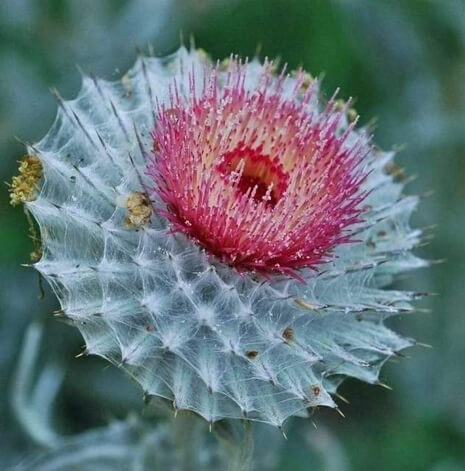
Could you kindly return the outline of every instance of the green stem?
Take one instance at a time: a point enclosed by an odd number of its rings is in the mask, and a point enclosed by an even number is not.
[[[177,416],[173,421],[174,434],[177,447],[177,451],[182,471],[192,471],[192,464],[196,462],[196,453],[198,453],[197,446],[198,441],[196,437],[200,432],[199,428],[201,425],[199,419],[192,413],[188,411],[182,411],[177,414]]]
[[[215,424],[214,431],[217,438],[229,456],[229,462],[228,471],[249,471],[251,468],[254,444],[253,435],[253,427],[251,421],[222,421]]]
[[[236,462],[232,469],[230,465],[230,471],[248,471],[251,469],[253,450],[254,446],[253,435],[253,427],[251,422],[245,419],[244,423],[244,427],[242,439],[239,449],[237,453],[237,457]]]
[[[38,382],[34,383],[35,373],[42,340],[44,325],[43,321],[38,320],[31,323],[28,327],[25,334],[16,371],[13,377],[11,395],[12,407],[18,421],[31,438],[39,445],[50,448],[56,447],[60,443],[61,438],[52,427],[53,403],[62,383],[64,376],[64,370],[56,364],[50,364],[40,371]]]

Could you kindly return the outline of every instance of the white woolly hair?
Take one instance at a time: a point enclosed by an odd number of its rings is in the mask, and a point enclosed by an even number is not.
[[[26,205],[40,226],[43,248],[42,259],[34,266],[51,284],[67,319],[79,329],[86,342],[86,353],[101,356],[125,371],[141,385],[146,395],[162,397],[175,409],[192,410],[211,422],[226,418],[258,420],[280,427],[289,416],[304,415],[317,406],[337,407],[333,399],[343,378],[353,377],[372,384],[380,384],[379,373],[384,361],[415,342],[401,337],[383,325],[388,316],[414,311],[410,303],[416,293],[385,289],[397,274],[427,264],[410,252],[421,241],[421,230],[411,230],[408,220],[419,198],[402,194],[403,186],[387,171],[394,153],[373,149],[362,164],[369,173],[361,191],[370,191],[365,201],[364,221],[351,228],[355,242],[335,247],[333,260],[320,266],[318,271],[302,270],[306,284],[280,276],[267,281],[250,275],[239,275],[234,269],[211,260],[199,247],[182,235],[172,233],[162,217],[152,213],[149,223],[136,228],[128,225],[127,198],[135,192],[146,192],[153,184],[146,175],[147,159],[151,152],[151,135],[156,118],[156,103],[169,103],[169,88],[175,79],[180,94],[189,94],[189,73],[205,74],[205,54],[183,48],[166,58],[139,57],[134,67],[119,81],[111,82],[84,76],[82,89],[75,100],[61,101],[56,121],[47,135],[27,150],[40,158],[43,165],[43,181],[37,198]],[[264,67],[257,59],[247,63],[247,87],[254,88]],[[361,130],[352,132],[351,140],[367,133]]]

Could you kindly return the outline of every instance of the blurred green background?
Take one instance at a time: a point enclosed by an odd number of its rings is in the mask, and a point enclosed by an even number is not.
[[[14,135],[30,142],[41,138],[52,123],[57,106],[47,88],[55,85],[67,99],[77,95],[81,80],[76,66],[106,78],[117,78],[135,61],[136,47],[152,44],[156,53],[173,52],[182,37],[194,36],[196,44],[219,59],[233,52],[252,57],[259,46],[261,57],[279,57],[292,68],[302,65],[315,75],[324,75],[323,90],[327,96],[340,86],[342,98],[353,96],[363,124],[376,120],[375,139],[382,148],[402,147],[397,160],[415,180],[407,186],[407,193],[435,193],[424,200],[414,218],[416,226],[436,225],[431,243],[418,252],[427,259],[447,261],[398,281],[399,286],[440,294],[420,302],[421,312],[393,320],[396,329],[434,347],[409,349],[408,358],[387,366],[382,375],[393,391],[349,381],[340,390],[352,403],[342,406],[346,419],[326,409],[315,413],[316,431],[309,421],[294,421],[287,433],[289,440],[283,444],[276,469],[289,470],[465,470],[465,2],[461,0],[57,0],[0,0],[0,181],[9,181],[25,148],[14,139]],[[73,329],[52,319],[52,310],[59,308],[49,289],[40,301],[37,274],[19,264],[28,262],[32,246],[22,210],[9,207],[7,186],[0,186],[0,469],[11,467],[41,448],[24,432],[14,411],[25,405],[12,386],[17,377],[19,353],[28,324],[37,319],[46,326],[38,342],[37,369],[49,375],[48,386],[63,383],[54,404],[54,428],[64,435],[81,432],[143,409],[140,390],[114,368],[95,358],[74,358],[82,349],[82,340]],[[52,391],[38,385],[36,401],[55,398]]]

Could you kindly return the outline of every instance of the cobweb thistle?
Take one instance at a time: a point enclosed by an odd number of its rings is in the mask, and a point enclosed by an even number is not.
[[[224,418],[246,418],[281,426],[290,415],[304,416],[317,405],[336,407],[337,386],[348,376],[379,385],[379,370],[387,359],[415,343],[392,332],[382,322],[391,315],[413,311],[410,302],[417,294],[385,288],[397,274],[426,264],[410,252],[421,241],[421,231],[409,229],[408,219],[419,198],[402,194],[403,184],[390,175],[393,153],[375,149],[366,130],[357,128],[351,104],[320,99],[319,82],[303,72],[276,74],[273,62],[243,61],[234,57],[218,65],[210,64],[203,53],[182,49],[166,58],[141,57],[121,81],[111,82],[84,77],[82,89],[75,100],[61,101],[56,122],[43,140],[28,147],[28,153],[40,160],[43,174],[37,198],[23,201],[40,226],[44,253],[35,267],[48,280],[57,295],[66,318],[80,330],[86,342],[86,353],[102,356],[125,371],[141,385],[146,395],[164,398],[173,408],[195,411],[211,423]]]

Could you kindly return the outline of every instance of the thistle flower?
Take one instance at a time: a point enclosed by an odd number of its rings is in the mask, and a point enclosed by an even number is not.
[[[149,170],[157,184],[154,188],[160,195],[167,208],[160,211],[172,224],[174,228],[186,234],[196,243],[225,263],[241,271],[250,270],[265,274],[273,271],[298,277],[297,270],[304,267],[314,268],[325,259],[330,248],[349,240],[342,230],[357,221],[361,211],[357,206],[363,198],[359,188],[365,172],[356,169],[370,149],[362,136],[349,143],[353,126],[341,130],[345,110],[334,112],[335,103],[331,101],[323,112],[317,113],[313,102],[316,98],[316,83],[302,92],[304,73],[299,74],[292,84],[288,84],[283,76],[273,82],[270,70],[264,70],[257,84],[250,90],[246,90],[247,68],[233,60],[221,87],[214,70],[197,99],[193,75],[188,101],[177,93],[169,108],[159,111],[154,134],[155,153]],[[286,85],[291,88],[285,94]]]
[[[272,62],[242,62],[236,57],[214,67],[201,52],[182,49],[167,58],[141,57],[120,82],[110,82],[84,77],[82,90],[74,101],[61,101],[56,122],[43,140],[27,148],[43,165],[43,180],[37,199],[24,203],[40,225],[43,247],[42,259],[34,265],[50,283],[61,303],[63,315],[81,331],[86,343],[85,353],[102,356],[128,373],[141,385],[146,395],[167,399],[174,409],[192,410],[211,422],[226,418],[246,418],[281,426],[290,415],[306,415],[309,409],[322,405],[336,407],[333,397],[344,377],[352,377],[378,385],[380,368],[387,359],[415,342],[397,335],[382,323],[389,316],[413,310],[410,304],[416,293],[384,289],[397,273],[425,265],[409,251],[421,241],[421,231],[409,229],[408,220],[419,198],[402,195],[403,184],[388,173],[394,153],[375,149],[366,130],[356,130],[351,105],[319,98],[318,81],[303,72],[275,76]]]

